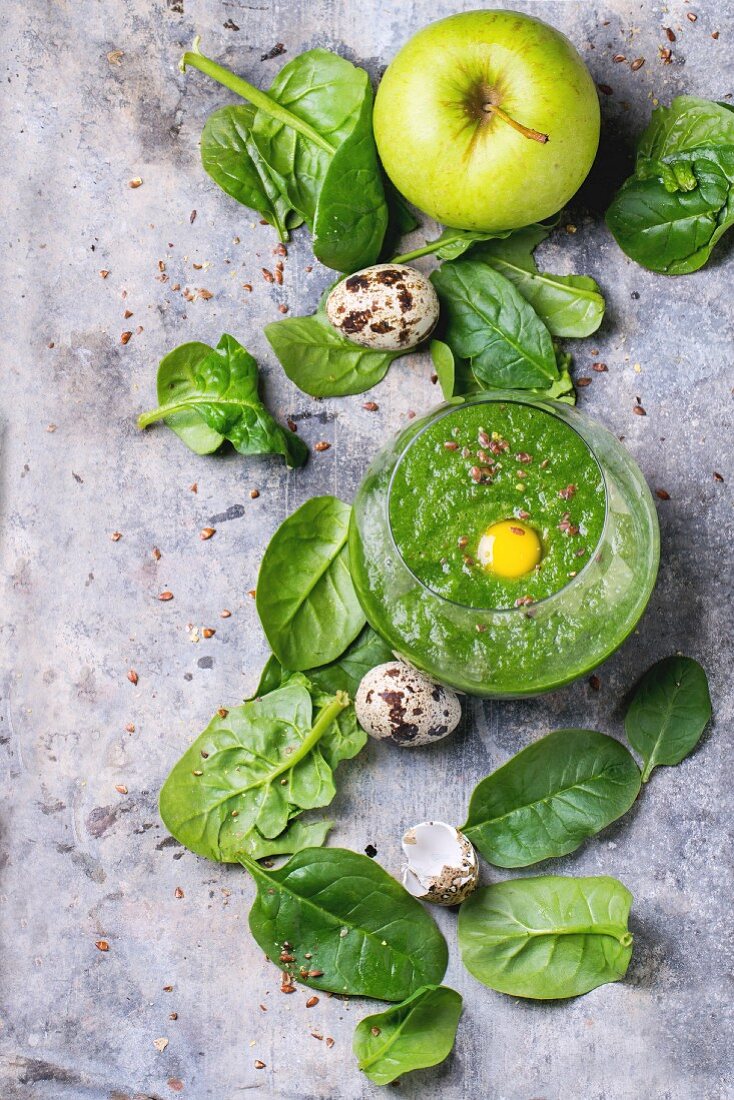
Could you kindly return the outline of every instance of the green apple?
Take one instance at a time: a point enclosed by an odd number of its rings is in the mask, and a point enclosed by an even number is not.
[[[595,85],[580,55],[564,35],[536,18],[510,11],[480,10],[458,14],[426,26],[402,48],[386,71],[377,92],[374,114],[374,133],[384,168],[396,188],[420,209],[448,227],[489,231],[512,229],[552,216],[571,198],[588,174],[599,144],[600,112]]]

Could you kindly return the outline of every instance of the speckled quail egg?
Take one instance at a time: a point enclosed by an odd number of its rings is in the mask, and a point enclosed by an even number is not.
[[[440,905],[452,906],[462,903],[477,886],[479,870],[476,853],[471,843],[457,828],[442,822],[428,821],[417,825],[407,831],[402,839],[402,847],[407,860],[403,873],[403,883],[410,894],[420,899]]]
[[[355,696],[356,716],[363,729],[375,739],[390,740],[401,746],[425,745],[448,735],[455,729],[461,719],[461,706],[456,695],[401,661],[395,660],[376,666],[363,677]]]
[[[391,351],[407,351],[425,340],[436,326],[439,315],[439,302],[432,284],[419,272],[408,266],[400,264],[378,264],[354,273],[338,283],[329,294],[326,304],[327,318],[334,328],[351,342],[373,349]]]

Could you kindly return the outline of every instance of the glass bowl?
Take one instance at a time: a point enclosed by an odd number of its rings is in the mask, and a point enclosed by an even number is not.
[[[592,671],[621,645],[639,621],[654,588],[659,560],[659,529],[653,500],[643,475],[624,447],[602,425],[568,405],[499,390],[447,402],[403,430],[375,456],[354,500],[349,542],[352,576],[367,619],[398,656],[441,683],[464,693],[491,698],[513,698],[550,692]],[[601,536],[587,563],[561,589],[531,605],[498,609],[469,607],[437,594],[414,575],[403,559],[394,540],[389,517],[393,475],[415,439],[435,421],[456,411],[459,406],[493,402],[534,406],[564,421],[583,439],[602,470],[606,492],[606,514]]]

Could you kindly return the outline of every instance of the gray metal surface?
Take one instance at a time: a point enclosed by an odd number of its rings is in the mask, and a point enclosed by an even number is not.
[[[312,264],[304,232],[290,244],[282,289],[264,282],[260,268],[273,266],[274,233],[211,185],[199,166],[197,140],[207,113],[230,97],[194,71],[182,78],[175,64],[196,31],[210,53],[266,85],[283,61],[314,44],[332,47],[377,73],[399,44],[426,21],[462,7],[456,2],[188,0],[8,0],[3,9],[2,325],[0,331],[2,580],[0,751],[3,761],[0,866],[0,1097],[4,1100],[129,1100],[141,1097],[229,1100],[250,1091],[263,1097],[352,1098],[381,1095],[357,1073],[350,1050],[352,1027],[371,1006],[324,996],[309,1010],[305,990],[287,997],[246,929],[252,886],[244,872],[199,860],[171,841],[156,815],[157,790],[173,761],[219,705],[236,702],[253,683],[267,652],[250,596],[260,557],[276,525],[307,496],[332,491],[350,500],[367,462],[384,438],[438,400],[425,358],[400,362],[369,396],[316,402],[294,390],[269,351],[261,329],[284,302],[294,314],[312,309],[330,274]],[[579,404],[624,439],[654,488],[664,489],[660,583],[637,633],[599,672],[599,691],[584,681],[546,699],[498,704],[467,701],[461,731],[429,750],[401,751],[371,743],[358,761],[341,766],[332,842],[361,850],[371,842],[387,870],[398,872],[403,828],[428,817],[461,822],[473,783],[530,740],[555,727],[585,726],[620,735],[626,693],[651,661],[679,649],[706,663],[717,717],[696,753],[678,768],[659,770],[628,817],[547,870],[618,875],[633,891],[636,947],[627,980],[564,1004],[519,1003],[483,988],[462,969],[455,946],[456,914],[436,913],[452,950],[447,982],[464,993],[466,1005],[455,1053],[440,1069],[415,1074],[390,1093],[408,1098],[542,1100],[720,1100],[731,1095],[731,847],[732,431],[732,260],[726,243],[706,271],[676,280],[652,275],[626,261],[602,225],[601,213],[653,102],[684,91],[717,98],[734,91],[732,2],[699,4],[694,24],[681,3],[516,3],[514,7],[541,14],[570,35],[603,85],[604,138],[593,177],[544,251],[548,267],[593,274],[607,293],[608,313],[600,334],[573,346],[577,375],[593,378]],[[332,443],[301,471],[287,474],[278,460],[194,456],[164,427],[138,433],[134,415],[153,403],[156,362],[170,348],[189,339],[213,341],[231,331],[259,358],[271,407],[296,419],[304,439]],[[661,64],[662,24],[674,28],[673,63]],[[185,287],[210,290],[212,299],[184,300]],[[260,60],[278,41],[287,47],[282,59]],[[646,58],[637,72],[611,58]],[[210,522],[217,535],[203,543],[198,530]],[[605,375],[590,372],[595,359],[609,364]],[[648,416],[632,415],[637,396]]]

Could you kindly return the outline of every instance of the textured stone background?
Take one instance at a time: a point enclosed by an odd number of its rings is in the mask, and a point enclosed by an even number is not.
[[[352,1028],[369,1006],[325,997],[308,1011],[305,991],[286,998],[245,927],[253,887],[244,872],[199,860],[173,843],[157,818],[156,793],[171,764],[218,706],[235,702],[253,685],[266,651],[249,590],[271,531],[304,498],[329,491],[349,499],[379,442],[438,399],[425,359],[404,360],[372,395],[380,412],[364,412],[362,396],[315,403],[287,382],[261,334],[282,301],[295,313],[311,310],[329,276],[312,262],[305,233],[291,242],[282,289],[264,283],[259,270],[272,265],[273,233],[211,185],[199,165],[197,143],[206,114],[229,96],[195,72],[181,77],[175,63],[196,30],[208,52],[266,86],[284,60],[315,44],[331,47],[378,73],[400,43],[429,19],[461,8],[457,0],[393,4],[383,0],[262,0],[248,4],[225,0],[10,0],[4,6],[2,256],[0,537],[2,558],[0,751],[3,763],[1,880],[0,1093],[2,1100],[129,1100],[142,1097],[229,1100],[250,1090],[264,1097],[349,1098],[381,1094],[357,1073],[350,1052]],[[580,392],[580,405],[624,439],[653,486],[671,494],[659,507],[664,547],[659,585],[637,635],[601,669],[598,693],[584,681],[544,700],[496,704],[469,701],[458,735],[427,750],[401,753],[371,743],[359,761],[341,766],[333,842],[361,850],[371,842],[388,871],[399,871],[401,831],[428,816],[460,821],[474,783],[530,740],[553,728],[578,724],[620,735],[626,694],[648,663],[679,648],[705,662],[717,718],[695,754],[678,768],[659,770],[627,818],[551,869],[617,875],[634,891],[635,955],[626,981],[559,1004],[519,1003],[480,987],[458,964],[453,911],[436,914],[453,950],[447,981],[466,996],[456,1052],[441,1068],[407,1077],[396,1096],[517,1100],[717,1100],[734,1095],[726,1067],[731,1057],[731,811],[732,467],[731,260],[726,243],[705,272],[671,281],[627,263],[600,221],[609,194],[626,172],[630,148],[654,101],[685,91],[716,98],[734,93],[733,3],[700,3],[695,24],[682,3],[514,3],[517,8],[541,14],[571,35],[605,93],[602,150],[591,180],[563,220],[578,232],[559,231],[544,250],[549,267],[594,274],[606,292],[609,310],[601,333],[573,347],[579,376],[598,358],[610,368]],[[194,456],[165,428],[138,433],[134,415],[153,403],[156,363],[163,353],[187,339],[215,342],[223,329],[235,333],[259,358],[271,407],[296,419],[304,439],[333,444],[290,475],[277,460]],[[674,27],[673,64],[661,65],[662,25]],[[189,303],[172,287],[176,282],[214,295]],[[611,60],[617,52],[647,60],[638,72]],[[211,641],[192,642],[190,625],[217,628]],[[278,41],[286,45],[285,59],[259,60]],[[332,1049],[309,1035],[312,1029],[336,1039]],[[218,529],[209,543],[197,537],[207,522]],[[638,395],[649,415],[631,414]]]

